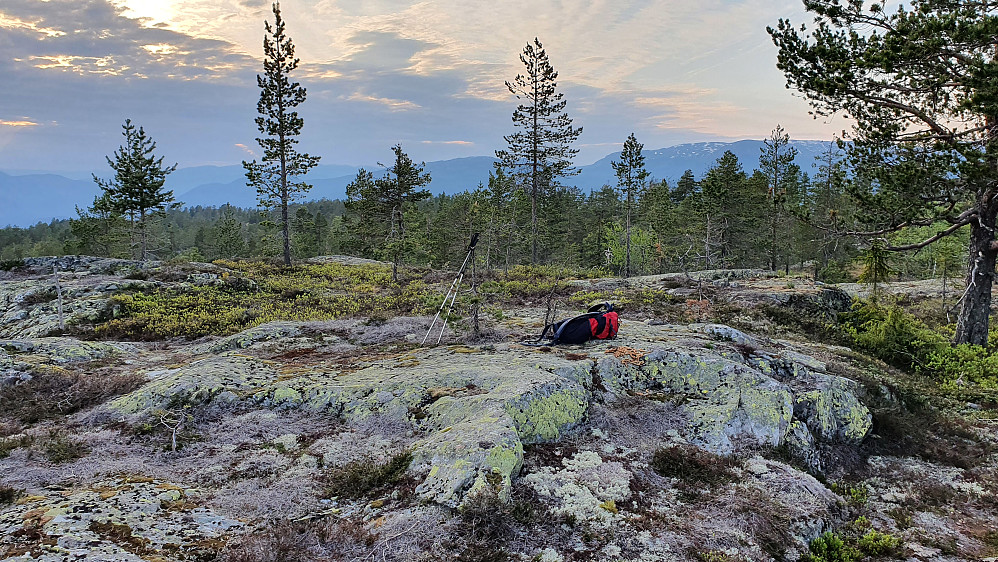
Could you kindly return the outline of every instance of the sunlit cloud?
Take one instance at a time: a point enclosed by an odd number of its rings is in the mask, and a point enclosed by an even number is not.
[[[62,30],[39,25],[39,22],[32,22],[9,16],[0,11],[0,29],[15,30],[28,30],[42,35],[45,37],[58,37],[66,35],[66,32]]]
[[[18,120],[6,120],[0,119],[0,127],[11,127],[15,128],[34,127],[39,126],[39,123],[32,121],[24,119]]]
[[[423,140],[419,143],[430,145],[444,145],[467,146],[474,146],[475,142],[459,140],[441,141]]]
[[[234,146],[240,149],[254,158],[258,157],[257,153],[246,145],[241,143],[236,143]]]
[[[372,103],[383,105],[393,111],[407,111],[419,109],[422,107],[413,102],[407,100],[395,99],[373,96],[359,93],[355,93],[345,98],[350,101],[356,101]]]

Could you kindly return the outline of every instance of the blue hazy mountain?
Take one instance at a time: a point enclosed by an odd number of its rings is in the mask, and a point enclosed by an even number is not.
[[[82,174],[72,174],[73,178],[51,173],[31,173],[15,175],[0,172],[0,227],[7,225],[23,226],[76,216],[75,206],[88,207],[100,191],[92,180],[83,179]],[[242,165],[226,166],[201,166],[178,169],[167,178],[167,186],[185,206],[220,206],[227,203],[242,207],[255,207],[257,203],[256,193],[246,186]],[[751,173],[757,166],[763,141],[743,140],[730,143],[713,142],[684,144],[655,150],[645,150],[646,166],[653,178],[674,183],[686,169],[692,170],[698,179],[727,151],[733,152],[738,158],[746,172]],[[433,179],[429,190],[435,194],[452,194],[476,188],[480,182],[486,184],[495,159],[487,155],[439,161],[427,162],[425,167]],[[345,197],[346,185],[354,179],[359,166],[341,165],[320,165],[309,173],[307,181],[313,185],[307,199],[341,199]],[[615,152],[589,165],[579,167],[580,174],[562,180],[565,184],[578,186],[586,192],[606,184],[615,185],[615,177],[611,164],[621,153]],[[812,173],[815,161],[828,147],[827,141],[790,141],[798,153],[795,161],[805,172]],[[378,178],[385,172],[380,166],[364,166]]]
[[[687,169],[692,170],[696,178],[700,179],[717,161],[727,150],[736,155],[746,173],[751,174],[759,165],[759,159],[764,143],[758,140],[743,140],[729,143],[716,142],[684,144],[656,150],[643,150],[646,168],[654,180],[666,180],[673,186]],[[565,183],[573,183],[587,190],[597,189],[604,185],[616,185],[616,179],[611,162],[620,158],[620,151],[608,155],[590,165],[582,167],[578,175],[565,181]],[[813,175],[815,159],[828,151],[829,141],[791,141],[791,146],[797,150],[797,155],[794,161],[806,173]]]
[[[101,189],[91,180],[71,179],[60,175],[48,174],[10,175],[0,172],[0,228],[7,225],[27,226],[40,222],[48,222],[53,219],[63,219],[77,216],[76,206],[90,207]]]

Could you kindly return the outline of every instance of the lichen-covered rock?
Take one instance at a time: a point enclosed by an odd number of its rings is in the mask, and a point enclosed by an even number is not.
[[[219,353],[232,350],[245,349],[262,342],[267,342],[300,336],[303,324],[295,322],[276,321],[253,327],[198,348],[194,352],[207,353]]]
[[[671,396],[688,422],[681,432],[686,440],[714,453],[729,454],[743,447],[776,447],[786,444],[801,458],[812,458],[816,439],[855,442],[869,431],[869,413],[854,394],[859,388],[820,372],[824,364],[803,355],[767,351],[764,339],[752,340],[763,347],[748,359],[723,348],[711,349],[700,327],[681,331],[669,326],[634,326],[623,352],[614,351],[613,342],[601,342],[589,348],[590,360],[572,360],[555,353],[509,345],[490,350],[462,347],[413,350],[341,372],[321,365],[284,372],[278,363],[222,350],[232,347],[254,347],[262,341],[281,345],[302,335],[301,324],[284,322],[262,325],[210,344],[199,351],[210,355],[179,368],[154,372],[149,384],[102,407],[115,415],[148,413],[160,408],[234,401],[277,409],[299,409],[336,415],[352,425],[376,418],[396,420],[425,434],[414,444],[411,471],[425,477],[417,492],[426,500],[458,506],[468,493],[489,485],[505,495],[522,464],[524,445],[558,440],[585,422],[591,403],[629,394],[653,392]],[[715,324],[711,332],[734,334]]]
[[[832,375],[814,374],[815,388],[797,395],[795,408],[795,416],[803,420],[814,435],[822,440],[842,443],[857,444],[864,439],[872,426],[872,416],[868,408],[860,402],[857,396],[859,385],[853,381]]]
[[[163,481],[143,478],[126,478],[101,482],[80,489],[45,491],[44,495],[34,495],[24,498],[16,505],[0,510],[0,534],[10,546],[19,546],[32,552],[31,558],[12,557],[5,560],[145,560],[155,556],[174,558],[178,552],[190,557],[214,557],[224,544],[228,535],[242,528],[243,523],[216,514],[209,509],[198,505],[198,490]]]
[[[260,360],[232,354],[198,360],[181,368],[164,373],[136,391],[120,397],[101,407],[104,412],[123,415],[147,413],[157,409],[172,407],[195,406],[210,402],[219,397],[230,400],[238,399],[262,388],[270,387],[275,383],[278,376],[273,367]]]

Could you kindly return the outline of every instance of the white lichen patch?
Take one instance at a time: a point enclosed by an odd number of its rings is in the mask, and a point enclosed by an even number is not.
[[[616,504],[625,500],[630,496],[631,473],[619,462],[605,462],[595,451],[582,451],[563,461],[564,469],[557,470],[552,467],[544,467],[524,477],[525,482],[542,496],[552,502],[551,510],[554,514],[603,528],[611,526],[617,516]]]

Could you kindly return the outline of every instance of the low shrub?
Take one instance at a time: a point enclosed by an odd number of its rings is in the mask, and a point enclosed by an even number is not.
[[[733,458],[716,455],[702,450],[694,446],[676,445],[659,449],[653,454],[650,465],[655,472],[664,477],[678,478],[690,491],[692,486],[700,486],[715,487],[736,480],[736,475],[733,469],[737,464]]]
[[[830,531],[811,541],[809,545],[809,553],[800,557],[801,562],[852,562],[862,559],[862,553],[847,544],[836,534]]]
[[[860,551],[869,556],[892,556],[898,553],[901,546],[901,540],[897,537],[886,533],[882,533],[875,530],[871,530],[860,538],[857,544]]]
[[[13,504],[24,494],[24,490],[14,488],[6,485],[0,484],[0,506]]]
[[[936,375],[947,385],[964,385],[972,383],[987,388],[998,389],[998,353],[981,346],[963,344],[955,346],[944,347],[929,354],[926,370]]]
[[[83,442],[56,431],[51,431],[47,439],[41,444],[41,449],[48,461],[54,464],[58,464],[75,460],[87,456],[90,452],[90,448]]]
[[[77,371],[52,371],[34,374],[31,380],[0,388],[0,411],[24,423],[35,423],[42,420],[70,414],[100,404],[113,397],[130,392],[146,382],[145,377],[137,373],[117,374],[93,374]]]
[[[11,271],[16,269],[20,269],[24,268],[26,264],[23,259],[13,259],[11,260],[0,260],[0,271]]]
[[[897,304],[886,306],[867,301],[856,301],[851,311],[840,315],[844,330],[852,341],[852,346],[867,352],[891,365],[907,370],[927,369],[932,355],[945,349],[948,345],[947,339],[940,334],[930,329],[921,321],[906,312]]]
[[[402,479],[412,460],[412,454],[408,451],[403,451],[393,456],[384,463],[378,463],[370,458],[351,462],[341,466],[331,468],[323,475],[321,479],[324,486],[323,495],[327,497],[358,498],[381,492],[390,485],[398,482]]]
[[[33,442],[30,436],[23,436],[11,438],[9,437],[0,439],[0,459],[9,457],[12,451],[18,448],[28,447]]]
[[[858,507],[865,505],[868,501],[868,489],[862,485],[854,485],[842,482],[834,482],[829,485],[830,490],[846,499],[847,503],[851,506]]]

